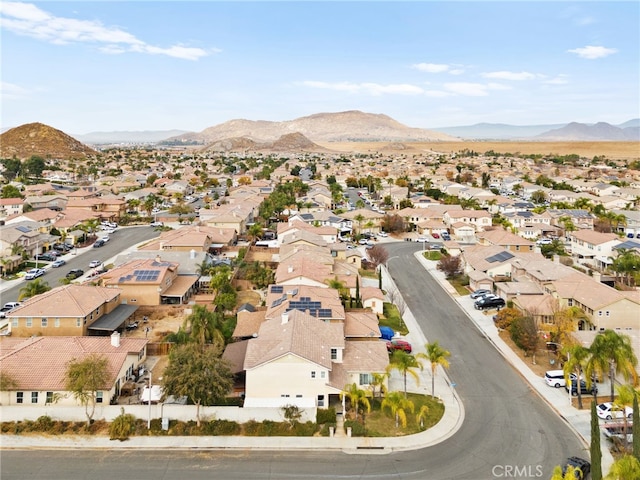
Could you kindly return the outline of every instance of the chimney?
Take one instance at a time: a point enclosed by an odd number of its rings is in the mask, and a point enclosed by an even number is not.
[[[111,336],[111,344],[112,346],[117,348],[120,347],[120,333],[116,331],[114,331]]]
[[[281,324],[283,325],[288,323],[288,320],[289,312],[286,312],[286,311],[282,313],[281,318]]]
[[[155,260],[156,262],[161,263],[162,259],[161,261],[161,257],[158,253],[158,255],[156,255]]]
[[[292,273],[294,269],[292,265],[289,265],[288,268],[288,273]]]

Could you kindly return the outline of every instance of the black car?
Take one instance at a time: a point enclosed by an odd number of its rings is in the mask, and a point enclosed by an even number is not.
[[[39,254],[34,257],[36,260],[49,261],[55,261],[56,259],[56,257],[48,253],[42,253],[44,254]]]
[[[474,303],[474,307],[478,310],[483,310],[496,308],[498,309],[505,307],[506,303],[505,300],[499,297],[487,297],[478,300]]]
[[[585,479],[589,475],[591,466],[590,462],[584,459],[579,457],[574,456],[566,459],[565,463],[562,468],[562,472],[563,476],[564,476],[569,466],[573,467],[575,474],[575,478],[581,479]]]
[[[580,394],[593,394],[598,392],[597,387],[593,384],[588,388],[585,380],[580,380]],[[577,396],[577,386],[576,381],[574,378],[571,382],[571,396]],[[569,393],[569,386],[565,384],[565,390]]]
[[[81,277],[84,273],[84,271],[80,269],[72,269],[67,273],[66,278],[72,280]]]
[[[99,248],[105,245],[106,241],[105,243],[102,239],[98,239],[93,245],[93,248]]]
[[[53,249],[60,252],[65,252],[69,251],[73,249],[73,246],[70,245],[66,243],[58,243],[53,246]]]

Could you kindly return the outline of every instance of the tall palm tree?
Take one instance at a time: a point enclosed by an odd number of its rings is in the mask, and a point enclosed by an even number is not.
[[[419,411],[416,415],[416,421],[420,426],[421,429],[424,428],[424,421],[426,418],[429,411],[429,409],[428,405],[422,405]]]
[[[340,399],[347,397],[350,402],[351,408],[353,408],[355,412],[355,418],[357,421],[358,415],[358,409],[361,404],[367,411],[368,414],[371,409],[370,403],[364,390],[360,389],[356,383],[345,385],[343,390],[340,394]]]
[[[637,374],[635,368],[638,362],[633,350],[630,337],[626,335],[618,333],[612,330],[606,330],[596,336],[590,347],[591,356],[587,368],[587,373],[589,377],[593,373],[607,373],[611,384],[610,401],[614,402],[614,396],[615,374],[621,374],[626,381],[632,379],[635,385],[637,381]],[[598,399],[594,389],[594,400]]]
[[[564,348],[564,352],[567,356],[567,360],[564,365],[564,371],[566,382],[569,386],[571,382],[569,378],[570,373],[575,373],[578,379],[582,378],[584,369],[585,369],[590,356],[590,352],[588,348],[578,344]],[[577,387],[579,409],[583,409],[581,389]],[[590,376],[585,380],[587,383],[588,388],[591,383],[591,377]]]
[[[425,354],[418,354],[418,358],[423,358],[429,361],[431,367],[432,387],[432,397],[434,397],[435,381],[436,370],[439,365],[446,369],[449,365],[448,357],[450,356],[450,352],[439,345],[438,341],[427,343],[425,346],[427,353]]]
[[[396,370],[403,376],[404,386],[404,395],[407,396],[407,375],[411,375],[413,377],[417,384],[419,384],[419,376],[416,371],[417,369],[422,370],[423,366],[414,355],[409,354],[402,350],[395,350],[391,356],[390,362],[386,369],[389,374],[391,371]]]
[[[20,293],[18,299],[20,301],[27,299],[46,292],[52,289],[51,288],[48,283],[36,278],[28,283],[20,289]]]
[[[381,403],[381,408],[383,411],[388,407],[395,419],[395,426],[397,429],[401,422],[403,428],[406,428],[407,422],[407,411],[414,412],[414,406],[413,402],[409,400],[399,391],[395,391],[389,393],[383,400]]]
[[[194,305],[192,313],[185,319],[183,327],[185,331],[189,332],[191,339],[200,345],[211,344],[216,343],[220,345],[224,345],[224,336],[221,329],[221,322],[218,314],[210,311],[203,305]]]
[[[372,378],[369,385],[372,392],[373,398],[386,394],[386,386],[385,381],[388,375],[380,373],[372,373]]]
[[[358,222],[358,232],[360,235],[361,231],[362,222],[365,218],[363,215],[359,213],[354,218],[354,220]],[[361,201],[360,199],[359,201]]]

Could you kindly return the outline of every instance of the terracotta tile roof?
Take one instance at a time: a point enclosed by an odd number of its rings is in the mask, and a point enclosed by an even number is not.
[[[110,378],[105,386],[105,390],[112,388],[118,374],[125,362],[128,354],[136,354],[144,350],[147,339],[121,338],[119,347],[112,346],[110,337],[91,336],[93,337],[34,337],[15,344],[11,350],[7,350],[0,358],[0,370],[7,372],[15,379],[18,385],[18,389],[36,391],[65,391],[65,374],[68,362],[74,359],[82,359],[93,353],[105,356],[108,360]]]
[[[376,314],[369,310],[346,311],[346,316],[344,324],[344,334],[346,338],[352,338],[356,337],[365,338],[371,338],[376,339],[380,337],[379,323]]]
[[[7,314],[7,318],[18,317],[84,317],[94,311],[105,303],[111,301],[120,295],[120,289],[107,288],[94,286],[71,284],[69,285],[61,286],[27,300],[21,305]]]
[[[139,259],[132,260],[102,274],[101,279],[103,285],[138,284],[151,284],[166,285],[165,279],[167,275],[176,273],[179,264],[172,262],[157,261],[154,259]],[[146,270],[159,272],[157,276],[149,277],[141,277],[138,275],[134,275],[134,271],[144,271]]]
[[[343,348],[345,344],[342,323],[328,323],[299,311],[294,310],[288,313],[288,317],[285,323],[279,318],[266,321],[260,326],[257,338],[249,340],[244,365],[245,370],[253,368],[288,354],[292,354],[331,370],[331,348]]]
[[[363,300],[374,298],[384,300],[384,293],[379,288],[375,287],[360,287],[360,293]]]
[[[476,235],[479,240],[485,240],[489,243],[496,245],[507,246],[511,245],[532,246],[534,243],[518,235],[512,233],[504,229],[498,228],[477,233]]]
[[[265,320],[265,316],[266,310],[264,309],[255,312],[245,311],[239,311],[237,314],[237,321],[236,326],[232,335],[233,337],[238,338],[250,337],[258,333],[260,326]]]
[[[222,359],[228,362],[232,373],[235,374],[241,373],[244,369],[244,362],[249,341],[250,340],[243,340],[241,341],[231,343],[226,346],[222,356]]]
[[[321,303],[321,308],[331,310],[331,315],[328,319],[344,320],[345,316],[345,311],[340,300],[338,291],[327,287],[320,287],[304,285],[285,285],[283,289],[283,293],[273,293],[271,285],[267,294],[266,303],[267,309],[265,317],[267,319],[280,318],[282,313],[286,311],[290,306],[290,301],[300,301],[301,298],[306,297]],[[277,300],[285,298],[280,302]]]
[[[283,283],[295,279],[307,279],[322,283],[327,279],[332,277],[332,270],[331,266],[316,262],[313,258],[303,257],[298,256],[281,262],[278,266],[275,273],[275,283]]]
[[[349,378],[349,374],[361,372],[362,373],[383,373],[389,363],[389,358],[386,347],[386,342],[377,339],[370,341],[347,341],[343,355],[343,363],[333,363],[333,368],[330,374],[329,385],[339,390],[343,390]]]
[[[603,233],[592,230],[583,229],[576,231],[570,233],[570,237],[585,242],[589,244],[597,245],[607,243],[615,240],[619,240],[619,238],[616,234],[612,233]]]

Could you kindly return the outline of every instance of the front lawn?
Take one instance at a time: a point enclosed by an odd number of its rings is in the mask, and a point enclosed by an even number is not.
[[[402,335],[406,335],[409,331],[406,325],[401,316],[397,306],[391,303],[384,302],[383,307],[383,316],[379,320],[379,325],[389,327],[398,332]]]

